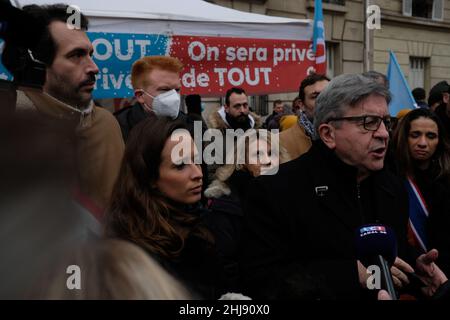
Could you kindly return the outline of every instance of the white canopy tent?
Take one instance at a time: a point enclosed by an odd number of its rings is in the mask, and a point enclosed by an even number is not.
[[[154,19],[167,20],[204,21],[241,22],[246,21],[250,23],[278,23],[297,22],[300,20],[286,18],[274,17],[263,15],[244,12],[216,5],[200,0],[167,0],[163,1],[149,0],[134,0],[122,1],[98,0],[94,1],[86,0],[72,0],[69,4],[78,5],[83,12],[89,16],[104,17]],[[13,0],[17,7],[29,4],[40,4],[61,3],[61,1],[41,0]]]
[[[78,6],[83,13],[90,17],[90,31],[115,32],[123,31],[128,32],[146,32],[164,34],[193,35],[232,37],[236,36],[241,37],[275,39],[288,39],[295,40],[312,39],[312,20],[276,17],[244,12],[216,5],[200,0],[128,0],[124,1],[96,0],[70,0],[69,4]],[[18,8],[30,4],[40,4],[38,5],[60,3],[65,0],[12,0]]]
[[[69,4],[78,7],[82,13],[89,17],[89,36],[94,48],[94,58],[100,70],[97,80],[94,96],[100,98],[129,97],[133,95],[130,78],[130,70],[133,62],[146,55],[169,55],[177,57],[185,67],[181,74],[183,94],[197,93],[206,96],[222,96],[230,86],[241,86],[250,94],[263,94],[296,91],[301,80],[316,63],[311,47],[313,24],[311,20],[294,19],[243,12],[216,5],[200,0],[127,0],[123,1],[93,0],[69,0]],[[66,0],[12,0],[17,7],[33,4],[43,5],[60,3]]]

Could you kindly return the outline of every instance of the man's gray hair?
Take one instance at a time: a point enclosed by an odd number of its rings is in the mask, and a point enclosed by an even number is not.
[[[362,73],[362,75],[368,78],[372,79],[388,88],[389,88],[389,81],[387,77],[383,74],[379,72],[375,71],[369,71]]]
[[[330,118],[337,117],[342,117],[348,109],[353,107],[361,101],[365,99],[372,94],[381,96],[386,99],[387,105],[391,100],[391,96],[389,90],[375,81],[360,74],[343,74],[331,80],[328,86],[321,92],[317,98],[314,116],[314,126],[316,133],[316,139],[320,138],[319,137],[318,129],[320,125],[327,122]]]

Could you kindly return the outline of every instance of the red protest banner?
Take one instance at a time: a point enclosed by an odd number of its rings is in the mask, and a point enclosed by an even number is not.
[[[262,39],[214,37],[179,36],[173,35],[169,54],[180,59],[185,66],[182,75],[182,94],[196,93],[205,96],[215,96],[225,94],[226,90],[233,86],[243,87],[249,94],[263,94],[289,92],[296,92],[301,81],[307,74],[315,69],[315,58],[312,48],[311,41]]]

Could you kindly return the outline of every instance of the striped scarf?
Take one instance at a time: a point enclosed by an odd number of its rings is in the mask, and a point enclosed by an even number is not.
[[[307,135],[313,140],[315,136],[315,132],[313,123],[308,119],[305,112],[304,111],[300,111],[299,122],[300,125],[304,128]]]

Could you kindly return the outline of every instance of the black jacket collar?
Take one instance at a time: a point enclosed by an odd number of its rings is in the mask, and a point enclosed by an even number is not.
[[[313,141],[313,143],[311,150],[317,162],[321,163],[324,168],[324,173],[334,172],[334,175],[339,179],[338,184],[346,184],[357,185],[357,170],[356,168],[345,163],[336,155],[334,151],[330,149],[320,140]],[[364,184],[366,180],[373,179],[376,185],[385,191],[393,195],[395,194],[395,190],[389,182],[389,176],[393,175],[385,167],[381,170],[372,172],[369,177],[362,181],[361,184]]]
[[[343,223],[353,230],[360,225],[361,221],[365,221],[362,217],[364,214],[359,206],[357,195],[358,190],[357,175],[357,169],[345,163],[336,156],[335,152],[327,147],[321,140],[314,142],[309,152],[312,158],[311,160],[316,163],[319,169],[313,178],[314,184],[314,198],[336,215]],[[371,184],[372,196],[377,205],[376,214],[378,220],[383,221],[386,213],[385,207],[387,206],[389,201],[396,193],[395,188],[392,184],[393,176],[385,169],[376,172],[372,172],[370,176],[361,182],[361,185],[366,184]]]
[[[138,102],[136,102],[131,108],[130,116],[129,120],[133,127],[134,126],[147,117],[148,117],[148,113],[144,110],[142,105]]]

